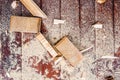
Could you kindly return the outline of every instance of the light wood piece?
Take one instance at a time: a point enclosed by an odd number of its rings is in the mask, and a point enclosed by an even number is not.
[[[41,10],[33,0],[20,0],[25,7],[30,11],[33,16],[39,16],[37,17],[47,18],[46,14]]]
[[[55,47],[65,58],[69,61],[72,66],[74,66],[78,64],[82,58],[82,55],[79,51],[72,43],[67,37],[64,37],[61,41],[56,44]]]
[[[54,59],[57,55],[58,57],[58,54],[55,50],[46,39],[40,32],[36,37],[41,43],[44,47],[50,54]]]
[[[26,17],[15,16],[11,16],[10,25],[10,31],[13,32],[23,32],[34,33],[38,33],[40,29],[41,21],[41,19],[40,18]]]

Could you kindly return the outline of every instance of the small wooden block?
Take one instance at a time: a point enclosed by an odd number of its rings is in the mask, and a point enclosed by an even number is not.
[[[46,39],[40,32],[36,37],[41,43],[44,47],[50,54],[54,59],[57,55],[58,57],[58,54],[55,50]]]
[[[61,41],[56,44],[55,47],[59,52],[61,52],[62,55],[69,61],[72,66],[74,66],[78,64],[82,58],[82,55],[79,51],[72,43],[67,37],[64,37]]]
[[[39,16],[37,17],[47,18],[46,14],[41,10],[33,0],[20,0],[25,7],[30,11],[33,16]]]
[[[15,16],[11,16],[10,25],[10,31],[13,32],[23,32],[34,33],[38,33],[40,31],[41,19],[40,18],[26,17]]]

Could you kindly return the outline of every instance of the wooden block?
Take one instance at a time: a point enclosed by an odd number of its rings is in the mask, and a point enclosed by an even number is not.
[[[41,10],[33,0],[20,0],[25,7],[30,11],[33,16],[39,16],[37,17],[47,18],[46,14]]]
[[[78,64],[82,58],[82,55],[79,51],[72,43],[67,37],[64,37],[61,41],[56,44],[55,47],[59,52],[61,52],[62,55],[69,61],[72,66],[74,66]]]
[[[15,16],[11,16],[10,25],[10,31],[13,32],[23,32],[34,33],[38,33],[40,29],[41,21],[41,19],[40,18],[26,17]]]
[[[40,32],[36,37],[41,43],[44,47],[50,54],[54,59],[57,55],[58,57],[58,54],[55,50],[46,39]]]

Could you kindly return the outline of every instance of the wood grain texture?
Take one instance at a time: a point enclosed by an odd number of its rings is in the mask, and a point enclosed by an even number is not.
[[[81,46],[83,49],[87,48],[91,46],[94,46],[95,42],[95,36],[93,28],[93,26],[92,26],[95,22],[95,0],[80,0],[80,25],[81,31],[80,29],[81,34],[80,32],[81,36]]]
[[[60,34],[61,29],[59,24],[57,25],[53,24],[54,19],[60,19],[60,0],[42,0],[42,10],[47,14],[48,18],[45,20],[43,20],[43,24],[42,27],[45,26],[48,31],[45,36],[46,36],[46,37],[50,42],[52,44],[56,43],[61,37]]]
[[[67,37],[63,37],[65,38],[61,38],[63,39],[59,41],[55,46],[56,49],[69,61],[72,66],[75,66],[79,64],[79,63],[82,59],[82,55],[79,51],[72,43]]]
[[[101,4],[95,3],[95,8],[96,6],[95,11],[96,14],[95,15],[96,21],[98,21],[103,24],[103,29],[100,29],[96,30],[96,56],[99,57],[103,56],[104,55],[113,55],[114,53],[114,44],[113,29],[113,4],[112,0],[107,0],[105,3],[100,5]]]
[[[120,1],[118,0],[114,0],[114,36],[115,40],[114,38],[115,42],[115,56],[120,57]],[[119,72],[120,70],[119,66],[120,68],[120,62],[119,64],[120,60],[120,59],[116,60],[115,59],[114,64],[113,62],[115,72]],[[115,73],[115,79],[118,80],[120,79],[120,75],[119,77],[120,73]]]
[[[24,7],[26,6],[22,5],[22,16],[31,16],[29,17],[34,16]],[[40,8],[40,4],[41,0],[33,0]]]
[[[46,39],[43,35],[42,33],[38,33],[38,35],[36,37],[44,47],[50,54],[54,59],[58,54],[51,45]]]
[[[41,22],[41,18],[27,17],[15,16],[11,16],[10,20],[11,18],[10,23],[10,31],[15,32],[21,32],[34,33],[38,33],[40,29]]]
[[[114,30],[115,38],[115,51],[116,53],[118,49],[120,46],[120,30],[119,32],[120,28],[119,25],[120,27],[120,16],[119,18],[120,14],[120,11],[119,13],[120,9],[119,6],[120,8],[120,1],[118,0],[114,0],[114,24],[115,32]],[[119,56],[120,56],[120,53],[118,53],[114,55]]]
[[[90,49],[84,53],[83,52],[85,63],[84,61],[82,66],[81,64],[81,68],[85,68],[86,69],[82,71],[86,73],[86,74],[85,76],[87,80],[96,80],[96,79],[92,73],[91,75],[91,67],[93,62],[94,62],[96,54],[95,56],[95,34],[93,26],[92,26],[95,22],[95,0],[80,0],[80,28],[81,42],[80,41],[81,45],[81,50],[87,49],[88,48],[92,46],[94,47]]]

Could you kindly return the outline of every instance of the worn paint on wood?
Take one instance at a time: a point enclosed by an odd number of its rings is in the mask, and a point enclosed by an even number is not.
[[[96,6],[95,11],[96,14],[95,15],[96,21],[98,21],[103,24],[103,29],[100,29],[96,30],[96,34],[95,32],[96,36],[96,54],[97,58],[98,58],[104,55],[113,55],[114,53],[114,44],[113,29],[113,4],[112,0],[107,0],[106,3],[99,5],[101,4],[95,3],[95,8]]]
[[[92,46],[96,47],[94,46],[95,42],[95,38],[94,29],[92,25],[95,23],[95,15],[94,17],[95,13],[95,0],[80,0],[80,6],[81,4],[80,9],[80,25],[81,31],[80,29],[81,34],[80,32],[81,36],[81,45],[83,49],[87,48],[91,46]]]
[[[10,80],[9,79],[17,80],[21,79],[21,44],[20,46],[21,42],[21,36],[20,38],[21,34],[19,33],[8,33],[10,32],[6,30],[9,30],[9,26],[10,16],[13,15],[21,15],[21,4],[17,3],[20,5],[14,10],[11,6],[11,3],[14,1],[12,0],[8,1],[3,1],[2,4],[1,20],[2,28],[1,26],[2,30],[1,36],[2,42],[1,40],[2,45],[1,43],[2,49],[1,48],[2,52],[2,75],[3,73],[2,78],[3,79],[5,80],[6,79]]]
[[[119,0],[115,0],[114,3],[114,29],[115,43],[115,53],[117,51],[120,46],[120,34],[119,36],[120,32],[120,16],[119,18],[120,14],[120,11],[119,13],[120,9],[119,6],[120,8],[120,1]],[[120,54],[116,54],[116,55],[120,55]]]
[[[83,65],[81,65],[81,68],[85,68],[85,70],[81,70],[87,74],[84,76],[87,80],[96,80],[95,76],[92,74],[91,75],[91,70],[92,62],[94,62],[95,58],[95,50],[94,52],[95,48],[95,35],[93,26],[92,26],[95,22],[95,0],[80,0],[80,28],[81,42],[79,43],[81,43],[80,47],[81,45],[81,50],[83,50],[92,46],[93,46],[93,48],[82,54],[85,56],[83,57],[86,62],[83,61]],[[89,60],[88,58],[89,56]],[[89,66],[86,66],[87,65]]]
[[[120,14],[120,11],[119,13],[120,9],[120,1],[118,0],[114,0],[114,31],[115,45],[115,53],[116,51],[115,56],[120,57],[120,16],[119,18]],[[120,73],[117,73],[118,72],[120,72],[120,61],[119,60],[115,60],[113,65],[115,65],[114,68],[114,69],[116,73],[115,73],[116,80],[119,80],[120,79],[120,75],[119,77]]]

